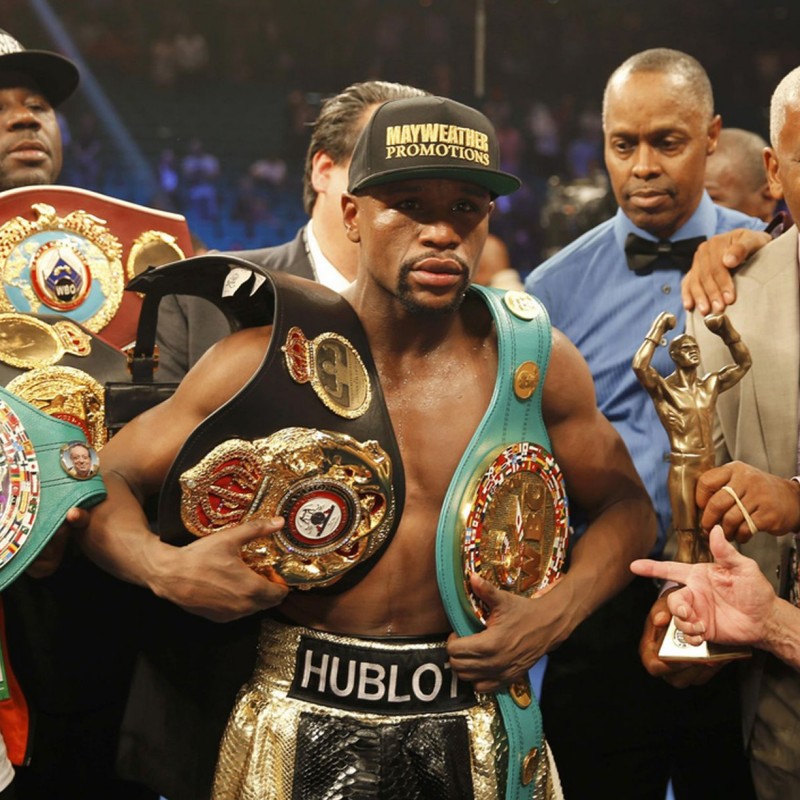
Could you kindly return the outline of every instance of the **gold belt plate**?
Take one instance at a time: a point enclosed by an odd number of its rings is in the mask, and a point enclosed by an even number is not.
[[[486,623],[486,609],[470,588],[470,573],[475,572],[499,588],[523,596],[531,597],[558,579],[563,568],[569,536],[569,528],[566,496],[562,474],[553,456],[537,443],[519,442],[506,447],[496,456],[478,480],[465,511],[461,542],[462,564],[465,591],[474,612],[482,622]]]
[[[81,370],[69,367],[52,366],[33,370],[19,375],[7,384],[6,389],[45,413],[76,425],[81,428],[91,446],[98,450],[107,442],[108,435],[105,425],[105,399],[103,385]]]
[[[85,357],[91,354],[91,338],[76,324],[68,320],[59,321],[52,325],[27,314],[15,312],[0,313],[0,361],[18,369],[36,369],[56,364],[67,353],[81,357]]]
[[[105,221],[82,210],[75,210],[62,217],[47,203],[34,203],[31,208],[37,218],[32,221],[19,215],[0,225],[0,311],[19,311],[29,313],[61,312],[94,332],[102,330],[113,318],[121,303],[124,286],[124,272],[121,260],[123,248],[121,243],[107,227]]]
[[[376,552],[392,530],[396,509],[391,460],[377,441],[360,442],[342,433],[292,427],[251,442],[235,438],[218,445],[194,467],[181,474],[181,517],[186,530],[200,537],[238,525],[250,519],[284,517],[285,527],[273,535],[258,539],[242,547],[242,559],[257,572],[300,589],[329,585]]]
[[[282,348],[289,373],[294,381],[301,384],[308,382],[324,405],[339,416],[349,419],[358,418],[366,412],[371,402],[372,392],[368,372],[358,352],[349,340],[337,333],[325,332],[309,341],[299,327],[291,327]]]

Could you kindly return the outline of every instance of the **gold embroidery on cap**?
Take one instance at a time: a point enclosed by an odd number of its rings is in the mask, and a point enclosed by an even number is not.
[[[490,166],[489,139],[485,132],[462,126],[439,123],[390,125],[386,129],[386,159],[403,158],[433,157],[462,160],[485,166]]]

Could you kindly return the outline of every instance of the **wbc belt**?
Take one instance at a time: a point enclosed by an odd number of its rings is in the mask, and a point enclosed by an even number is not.
[[[0,590],[4,589],[20,575],[37,556],[63,522],[69,509],[75,506],[89,507],[103,500],[106,493],[98,468],[96,452],[86,447],[86,441],[80,428],[41,412],[0,387]],[[90,456],[90,462],[84,470],[73,461],[73,447]]]
[[[459,464],[444,501],[436,541],[437,578],[443,603],[454,631],[461,637],[477,633],[484,628],[486,610],[470,590],[469,577],[473,571],[503,590],[530,597],[559,578],[565,555],[569,532],[566,497],[561,474],[552,454],[541,408],[543,386],[551,348],[551,331],[547,314],[539,302],[523,292],[502,292],[473,285],[469,291],[480,294],[493,315],[498,341],[498,375],[491,402]],[[545,755],[540,711],[527,682],[496,693],[509,743],[509,767],[505,800],[522,800],[533,796],[536,774]]]

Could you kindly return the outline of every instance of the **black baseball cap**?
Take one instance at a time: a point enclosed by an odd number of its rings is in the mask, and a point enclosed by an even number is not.
[[[494,128],[486,116],[477,110],[447,98],[432,96],[424,96],[387,101],[377,108],[358,138],[349,170],[349,192],[356,193],[369,187],[412,178],[444,178],[471,182],[484,187],[494,195],[510,194],[520,187],[521,181],[516,177],[499,169],[499,146]]]
[[[0,72],[18,72],[32,77],[52,105],[57,106],[74,92],[79,82],[79,72],[74,63],[65,57],[48,51],[30,50],[23,49],[22,43],[0,28]]]

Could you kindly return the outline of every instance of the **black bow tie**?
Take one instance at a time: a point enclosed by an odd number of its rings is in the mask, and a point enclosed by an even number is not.
[[[624,248],[629,269],[640,275],[650,274],[655,269],[679,269],[683,272],[687,272],[691,266],[694,254],[698,246],[704,241],[706,237],[696,237],[672,242],[668,240],[653,241],[641,237],[633,233],[628,233]]]

